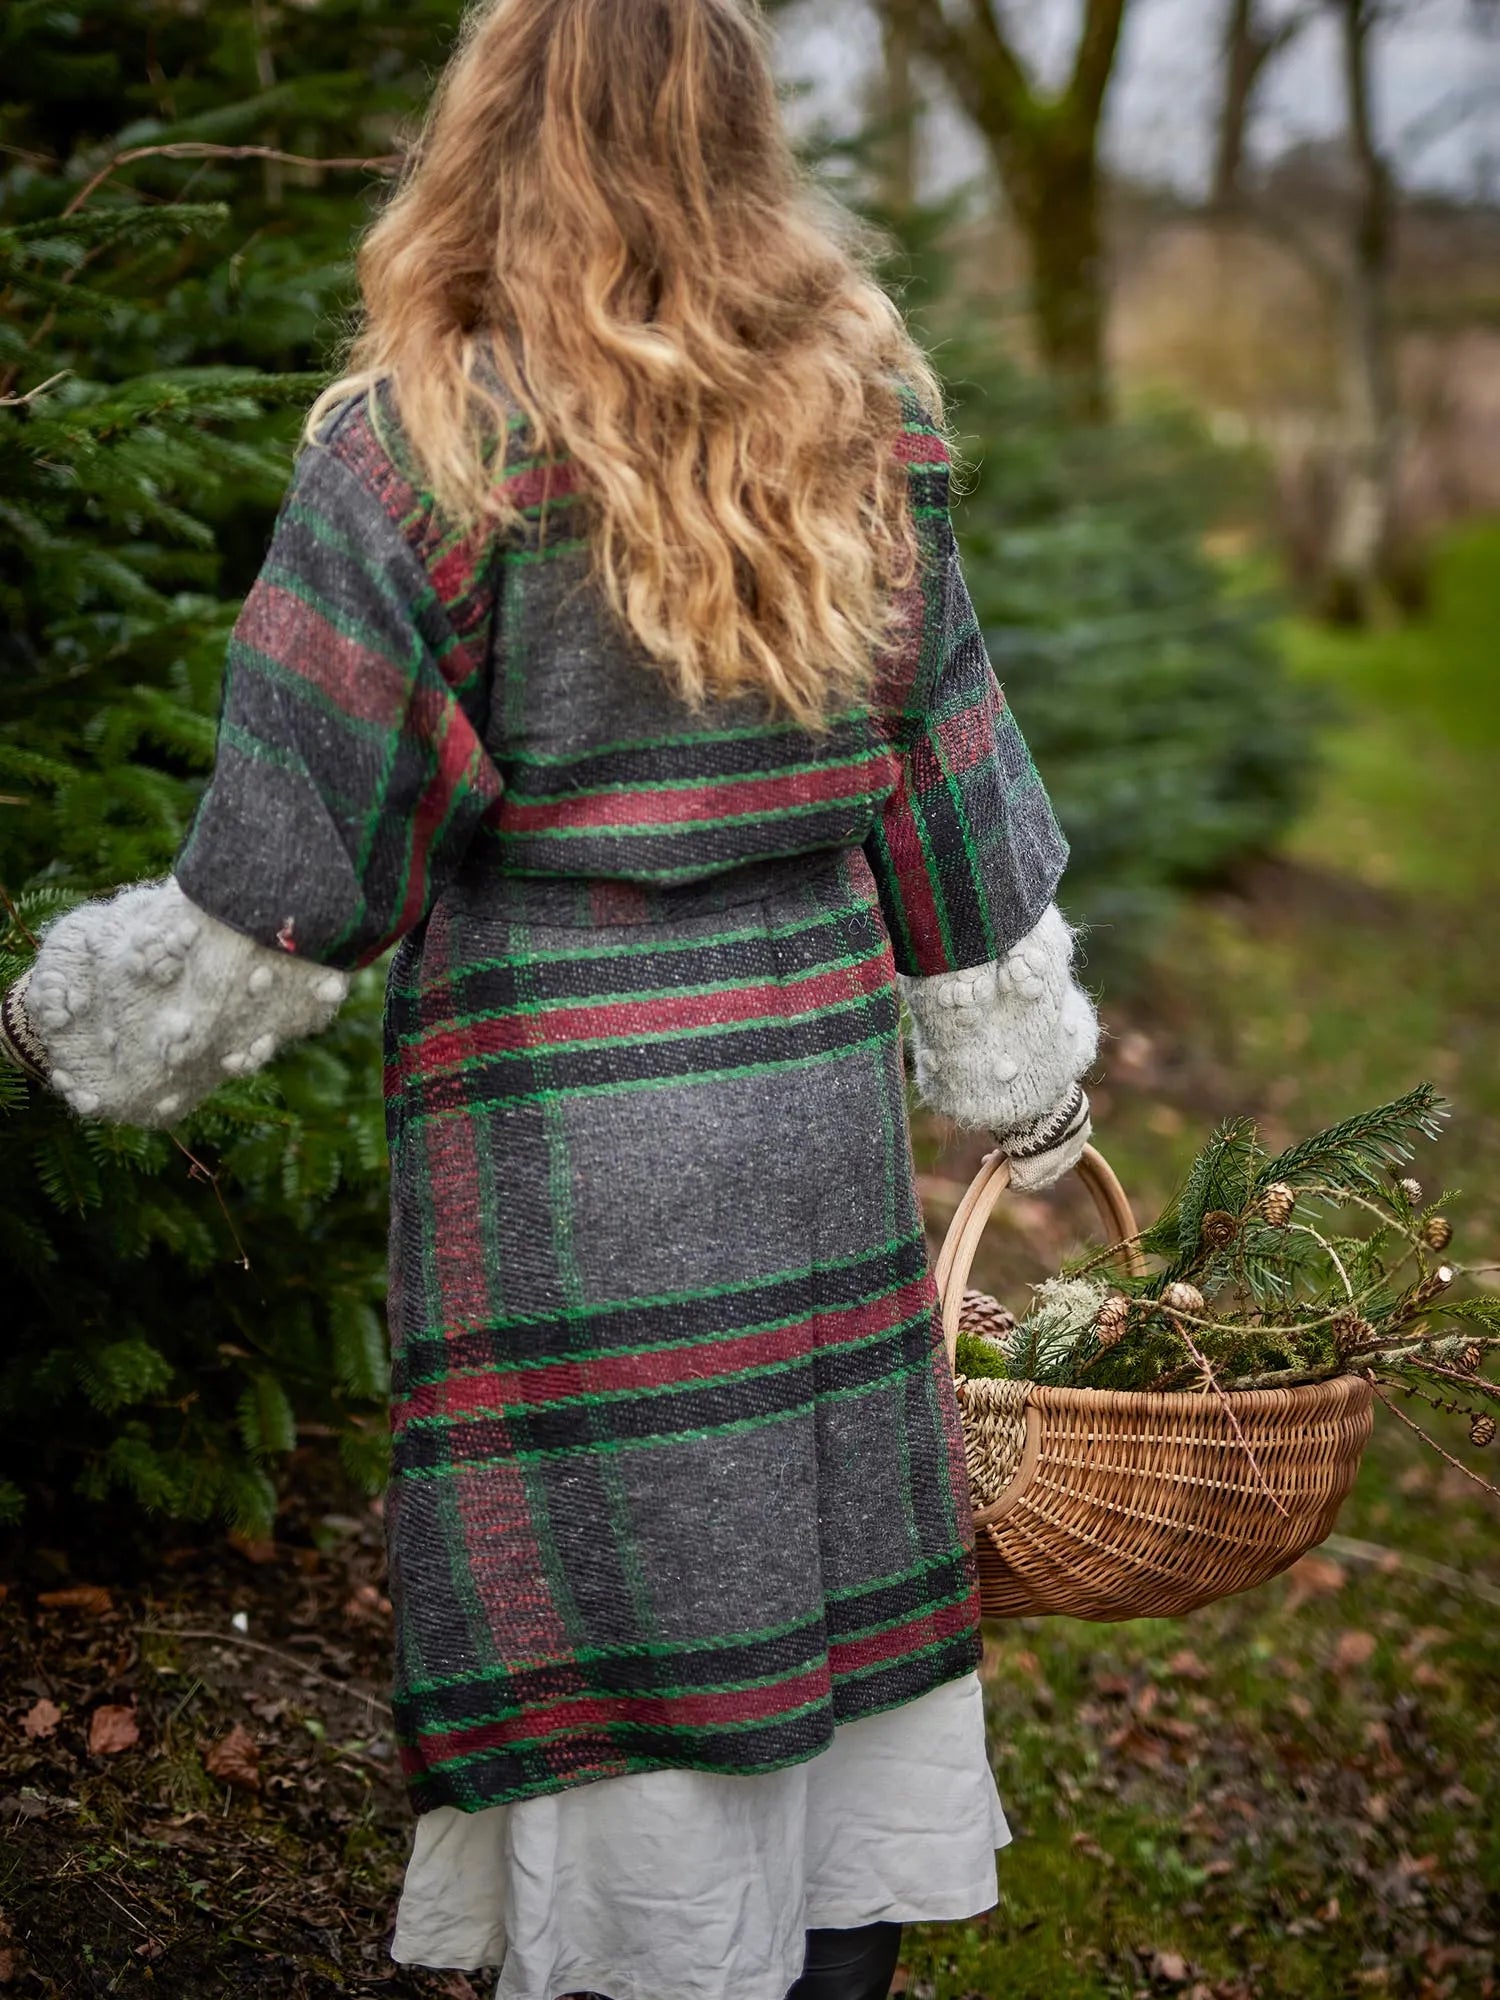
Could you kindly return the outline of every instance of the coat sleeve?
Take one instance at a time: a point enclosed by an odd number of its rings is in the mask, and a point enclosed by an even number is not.
[[[1032,931],[1051,902],[1069,852],[1023,737],[997,683],[965,582],[948,510],[946,452],[933,440],[939,459],[913,471],[914,503],[925,564],[912,617],[920,655],[898,727],[900,779],[866,845],[901,974],[931,977],[1000,960]]]
[[[1069,852],[1027,746],[998,685],[964,578],[948,506],[948,453],[933,428],[911,412],[904,440],[923,567],[903,620],[909,665],[897,681],[905,702],[888,726],[900,752],[899,779],[866,845],[890,935],[908,1013],[918,1093],[928,1106],[961,1124],[1015,1137],[1019,1156],[1034,1136],[1047,1153],[1034,1184],[1066,1169],[1088,1138],[1088,1106],[1078,1083],[1097,1053],[1098,1026],[1093,1007],[1073,974],[1073,934],[1053,901]]]
[[[320,442],[303,450],[262,570],[244,605],[229,644],[214,770],[173,873],[195,906],[266,947],[344,970],[366,965],[418,923],[461,861],[483,816],[500,797],[501,780],[458,689],[469,664],[424,564],[381,499],[340,457]]]

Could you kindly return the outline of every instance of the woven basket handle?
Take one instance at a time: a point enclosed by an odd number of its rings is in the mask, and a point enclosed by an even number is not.
[[[937,1261],[935,1279],[943,1314],[943,1329],[950,1367],[956,1369],[956,1346],[963,1298],[979,1243],[988,1220],[1011,1181],[1009,1160],[998,1150],[987,1155],[953,1215]],[[1136,1240],[1137,1225],[1128,1197],[1110,1165],[1093,1146],[1086,1147],[1075,1170],[1088,1190],[1111,1241],[1122,1245],[1123,1260],[1132,1275],[1144,1275],[1147,1263]]]

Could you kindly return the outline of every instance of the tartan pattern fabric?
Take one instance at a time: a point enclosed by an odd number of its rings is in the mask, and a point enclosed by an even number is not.
[[[817,738],[741,704],[690,714],[614,626],[589,577],[586,511],[564,465],[540,465],[514,432],[501,471],[524,516],[507,534],[451,536],[414,475],[388,403],[349,407],[304,456],[230,655],[217,766],[178,869],[186,893],[228,924],[336,964],[362,964],[399,939],[387,985],[385,1087],[391,1162],[392,1471],[387,1510],[396,1634],[396,1730],[415,1807],[479,1808],[629,1771],[671,1766],[750,1774],[812,1757],[840,1723],[910,1700],[978,1663],[978,1602],[962,1438],[913,1185],[895,976],[985,962],[1027,932],[1051,898],[1066,849],[993,679],[952,550],[945,448],[912,400],[901,437],[924,562],[900,602],[872,701]]]

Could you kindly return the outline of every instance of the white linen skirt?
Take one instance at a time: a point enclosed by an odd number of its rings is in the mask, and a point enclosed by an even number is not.
[[[782,2000],[803,1969],[806,1929],[963,1918],[987,1910],[998,1900],[995,1851],[1011,1838],[988,1761],[981,1684],[972,1673],[903,1705],[838,1727],[827,1750],[782,1770],[746,1776],[673,1769],[628,1774],[468,1814],[443,1806],[419,1818],[390,1953],[397,1962],[441,1968],[501,1967],[495,2000],[548,2000],[589,1990],[616,2000]]]

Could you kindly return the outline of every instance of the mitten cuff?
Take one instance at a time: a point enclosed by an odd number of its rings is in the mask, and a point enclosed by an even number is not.
[[[50,1067],[45,1046],[25,1009],[25,991],[30,975],[28,970],[0,996],[0,1055],[42,1083],[49,1081]]]
[[[1098,1050],[1098,1024],[1093,1005],[1072,975],[1073,933],[1055,905],[1050,905],[1033,929],[1000,960],[962,971],[924,978],[901,976],[900,985],[910,1016],[918,1093],[929,1108],[961,1125],[1005,1134],[1028,1128],[1053,1112],[1090,1068]]]

